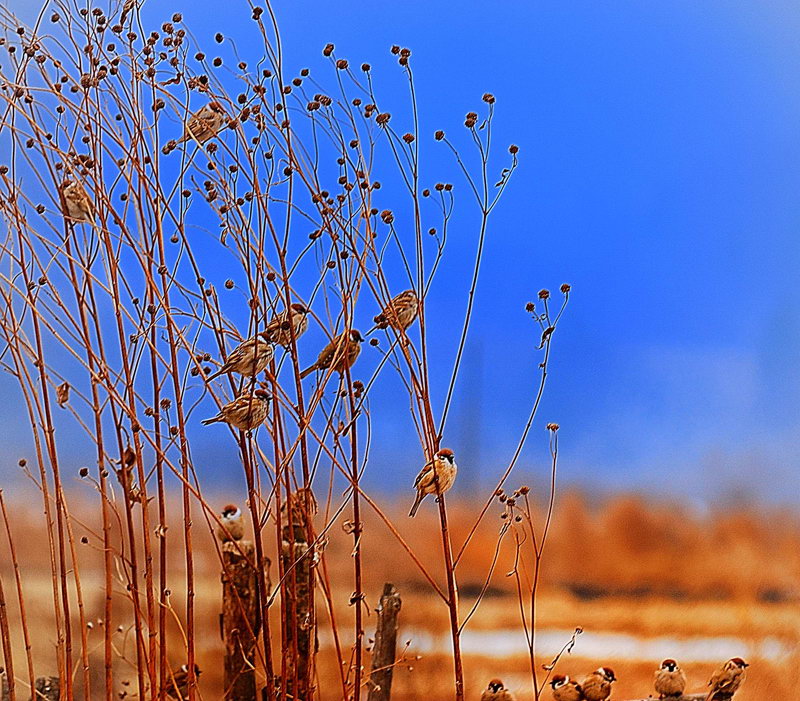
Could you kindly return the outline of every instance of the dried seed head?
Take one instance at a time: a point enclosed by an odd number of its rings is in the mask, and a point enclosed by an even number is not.
[[[410,133],[406,133],[402,137],[405,143],[409,144],[413,143],[415,139],[414,135]]]
[[[437,130],[434,135],[435,139],[435,140],[440,141],[444,138],[445,134],[445,132],[441,130]]]
[[[565,295],[569,293],[571,289],[571,285],[567,283],[563,283],[560,287],[560,291]]]
[[[327,43],[323,50],[323,55],[327,57],[328,57],[333,53],[334,49],[334,44],[330,43]]]
[[[513,155],[517,154],[519,150],[518,146],[514,144],[513,144],[509,146],[509,152]]]
[[[550,292],[546,289],[543,289],[539,291],[538,295],[539,299],[543,300],[547,300],[550,296]]]
[[[489,104],[494,104],[495,102],[495,96],[490,93],[486,93],[482,96],[482,100],[486,103]]]
[[[382,221],[387,224],[391,224],[394,219],[393,214],[391,210],[383,210],[380,214]]]
[[[560,427],[559,424],[555,423],[548,423],[546,427],[547,430],[550,431],[554,432],[558,431]]]
[[[341,59],[337,60],[336,65],[337,69],[342,70],[346,70],[348,67],[348,61],[345,59]]]

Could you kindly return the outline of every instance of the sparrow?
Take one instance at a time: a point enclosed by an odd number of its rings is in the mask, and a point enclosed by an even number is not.
[[[316,362],[299,374],[301,379],[318,369],[322,370],[330,368],[342,374],[354,364],[360,353],[360,345],[364,340],[358,330],[340,333],[326,345],[320,353]]]
[[[183,136],[176,142],[179,143],[195,140],[201,144],[205,143],[213,137],[222,129],[225,119],[225,111],[221,104],[217,101],[212,101],[190,116],[185,126]]]
[[[671,659],[667,659],[662,662],[660,667],[655,673],[654,689],[659,694],[659,698],[662,699],[681,696],[685,690],[687,681],[685,673],[680,668],[675,660]]]
[[[602,667],[584,678],[580,685],[583,698],[587,701],[605,701],[611,694],[612,683],[617,680],[612,669],[608,667]]]
[[[240,541],[244,536],[244,519],[241,511],[236,505],[228,504],[224,506],[221,515],[221,523],[217,530],[217,535],[221,542]]]
[[[187,665],[182,665],[180,668],[170,673],[170,677],[165,681],[163,691],[170,698],[179,701],[184,701],[188,697],[189,675]],[[195,663],[194,668],[195,679],[198,679],[201,673],[200,669]]]
[[[250,377],[257,375],[268,366],[274,355],[273,345],[266,339],[258,335],[242,342],[229,354],[220,369],[208,377],[207,382],[222,374],[233,372]]]
[[[417,490],[416,499],[409,513],[409,517],[414,517],[423,499],[429,494],[442,494],[451,488],[456,478],[457,468],[453,452],[448,449],[442,449],[437,452],[434,460],[425,465],[415,479],[414,486]]]
[[[68,179],[63,180],[59,188],[62,212],[68,218],[76,222],[85,222],[90,223],[94,221],[94,205],[83,185],[79,181]]]
[[[374,319],[376,329],[385,329],[390,326],[398,331],[407,330],[418,316],[419,308],[419,303],[417,295],[413,289],[409,289],[402,292],[395,296]]]
[[[218,422],[224,422],[240,430],[247,431],[252,431],[264,422],[268,414],[269,404],[271,398],[268,392],[262,389],[256,389],[252,394],[242,393],[228,403],[224,405],[216,416],[202,421],[203,426]]]
[[[300,303],[292,303],[290,306],[290,314],[285,311],[275,316],[270,320],[264,333],[265,338],[276,345],[287,346],[291,345],[291,336],[289,324],[290,320],[294,327],[294,335],[296,340],[308,329],[308,309]]]
[[[515,701],[515,698],[513,694],[505,688],[503,683],[500,679],[494,678],[489,682],[487,687],[483,692],[481,696],[481,701]]]
[[[550,682],[553,692],[553,698],[557,701],[581,701],[584,699],[580,685],[575,681],[564,675],[554,675]]]
[[[714,672],[708,684],[711,689],[706,697],[706,701],[729,701],[742,683],[746,674],[746,669],[749,665],[740,657],[730,659]]]

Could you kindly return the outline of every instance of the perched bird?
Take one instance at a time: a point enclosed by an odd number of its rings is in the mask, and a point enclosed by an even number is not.
[[[187,665],[182,665],[180,668],[172,672],[169,678],[165,680],[163,687],[164,693],[170,698],[180,701],[184,701],[188,698],[189,678],[189,670]],[[194,670],[195,679],[200,678],[201,670],[195,663]]]
[[[179,139],[177,143],[195,140],[201,144],[205,143],[217,134],[222,129],[225,119],[225,112],[223,106],[217,101],[212,101],[190,116],[185,126],[183,136]]]
[[[714,672],[708,685],[711,688],[706,698],[706,701],[729,701],[741,685],[744,680],[746,673],[746,669],[749,665],[740,657],[730,659]]]
[[[555,701],[583,701],[583,697],[580,685],[575,681],[564,675],[554,675],[550,682],[553,692],[553,697]]]
[[[63,181],[59,187],[60,200],[63,214],[70,219],[77,222],[85,222],[90,223],[94,221],[94,205],[83,185],[78,181],[67,178]]]
[[[228,504],[224,506],[221,515],[221,523],[217,530],[217,535],[221,542],[240,541],[244,536],[244,519],[241,511],[236,505]]]
[[[441,449],[437,453],[433,461],[425,465],[417,476],[414,485],[417,490],[416,499],[409,513],[409,517],[414,517],[423,499],[429,494],[442,494],[451,488],[455,480],[457,472],[457,465],[452,451],[448,449]]]
[[[242,393],[228,403],[224,405],[216,416],[202,421],[203,426],[218,422],[225,422],[240,430],[247,431],[252,431],[264,422],[268,414],[270,397],[269,393],[262,389],[257,389],[252,393]]]
[[[602,667],[584,678],[580,685],[583,698],[587,701],[604,701],[611,695],[612,683],[617,680],[612,669],[608,667]]]
[[[654,689],[659,694],[659,698],[662,699],[681,696],[685,690],[687,681],[685,673],[680,668],[675,660],[671,659],[667,659],[662,662],[660,667],[655,673]]]
[[[291,343],[290,321],[293,326],[295,339],[297,339],[308,329],[308,310],[304,305],[297,303],[292,303],[288,311],[284,311],[276,315],[270,320],[264,333],[265,338],[276,345],[287,346]]]
[[[257,375],[268,366],[274,355],[274,349],[272,345],[267,339],[257,335],[242,342],[229,354],[220,369],[208,377],[209,381],[222,374],[233,372],[250,377]]]
[[[384,308],[381,313],[374,317],[375,328],[380,329],[385,329],[390,326],[398,331],[405,330],[414,322],[418,315],[419,311],[419,300],[413,288],[402,292],[395,296]]]
[[[364,340],[358,330],[340,333],[326,345],[320,353],[316,362],[299,374],[301,379],[318,369],[322,370],[330,368],[342,374],[354,364],[360,353],[360,345]]]
[[[483,692],[481,696],[481,701],[515,701],[514,695],[506,689],[502,681],[498,678],[494,678],[489,682],[487,687]]]

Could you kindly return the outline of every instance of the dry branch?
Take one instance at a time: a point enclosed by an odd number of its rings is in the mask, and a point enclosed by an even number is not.
[[[398,616],[402,603],[399,593],[393,584],[386,582],[377,612],[377,619],[375,639],[372,651],[372,671],[370,677],[371,686],[368,696],[368,701],[389,701],[391,694],[391,688],[396,651],[397,625]]]
[[[222,547],[223,561],[223,599],[222,632],[225,643],[224,683],[226,701],[255,701],[256,693],[255,670],[255,651],[259,626],[259,614],[256,571],[252,565],[254,554],[254,546],[250,541],[225,542]]]

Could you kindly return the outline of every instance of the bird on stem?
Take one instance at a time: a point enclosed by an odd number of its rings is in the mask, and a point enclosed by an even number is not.
[[[580,684],[581,690],[585,701],[605,701],[611,694],[613,682],[617,681],[614,673],[612,669],[604,666],[589,674]]]
[[[737,657],[729,660],[716,670],[708,683],[710,689],[705,701],[729,701],[742,684],[746,675],[746,669],[749,665],[741,658]]]
[[[243,515],[240,508],[233,504],[226,504],[221,513],[220,524],[217,529],[217,536],[222,543],[236,541],[240,541],[244,536],[244,522]]]
[[[203,426],[218,422],[223,422],[243,431],[252,431],[263,423],[267,418],[271,396],[268,392],[262,389],[257,389],[252,393],[242,393],[221,408],[220,412],[215,416],[202,421]]]
[[[659,699],[667,699],[671,697],[680,697],[686,688],[687,680],[686,675],[674,659],[666,659],[662,662],[660,667],[655,673],[654,689],[659,695]]]
[[[398,331],[403,331],[409,328],[413,323],[417,317],[419,312],[419,300],[413,288],[400,293],[390,300],[381,313],[374,317],[374,321],[375,325],[373,329],[384,329],[391,327]]]
[[[556,701],[583,701],[583,697],[581,688],[579,684],[568,676],[559,674],[553,676],[550,685],[553,691],[553,699]]]
[[[92,223],[94,220],[94,206],[92,201],[83,185],[79,181],[68,178],[63,181],[59,187],[59,192],[61,203],[62,213],[68,218],[76,222],[81,222]]]
[[[264,333],[264,337],[274,344],[282,346],[289,346],[291,343],[291,329],[290,322],[294,329],[294,336],[296,341],[308,328],[308,309],[303,305],[299,303],[292,303],[289,309],[278,314],[270,320]]]
[[[183,136],[176,143],[180,143],[194,140],[202,144],[214,137],[223,127],[225,120],[225,112],[223,106],[217,101],[211,101],[189,117],[186,123]]]
[[[433,461],[426,464],[417,476],[414,485],[417,491],[416,499],[409,513],[409,517],[414,517],[423,499],[429,494],[442,494],[452,487],[457,474],[457,467],[453,451],[445,448],[438,451]]]
[[[258,335],[244,341],[232,350],[221,367],[214,373],[207,378],[207,382],[225,373],[234,372],[244,376],[252,377],[263,371],[270,363],[274,355],[274,349],[272,345],[267,339]]]
[[[182,665],[180,668],[170,673],[170,677],[164,682],[164,692],[168,697],[177,701],[184,701],[188,698],[189,678],[189,670],[187,665]],[[194,668],[194,673],[195,679],[198,679],[201,673],[200,669],[195,663]]]
[[[344,373],[356,362],[361,350],[360,345],[364,340],[359,331],[354,329],[349,332],[345,331],[334,338],[324,347],[315,363],[301,372],[300,379],[304,378],[316,370],[331,369],[339,373]]]
[[[514,695],[506,688],[501,680],[496,677],[489,682],[487,687],[483,692],[481,696],[481,701],[515,701]]]

